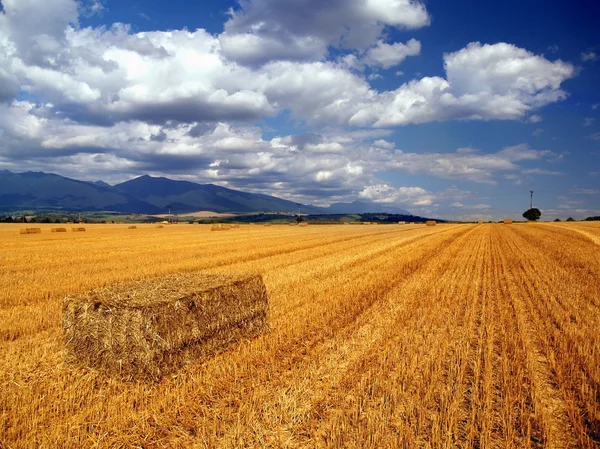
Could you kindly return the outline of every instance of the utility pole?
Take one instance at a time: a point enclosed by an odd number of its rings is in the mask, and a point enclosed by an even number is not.
[[[171,223],[171,206],[169,204],[168,208],[169,210],[168,217],[168,223]]]
[[[530,191],[530,209],[534,208],[533,207],[533,195],[534,191]]]

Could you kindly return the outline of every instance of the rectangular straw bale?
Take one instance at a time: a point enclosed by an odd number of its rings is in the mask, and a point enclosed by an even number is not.
[[[86,228],[84,227],[74,227],[73,229],[72,227],[72,232],[85,232],[86,230]]]
[[[237,224],[231,224],[230,227],[233,228],[239,228],[240,226],[240,225],[236,223]]]
[[[42,233],[41,228],[24,228],[20,230],[20,234],[33,234]]]
[[[478,224],[483,224],[483,222],[484,221],[480,220],[479,219]]]
[[[271,226],[271,223],[265,223],[264,226]]]
[[[131,226],[129,226],[128,229],[137,229],[137,226],[133,225]]]
[[[228,230],[232,227],[230,225],[224,224],[213,224],[211,227],[211,231],[223,231]]]
[[[304,222],[299,223],[299,226],[302,227],[307,227],[308,225],[308,223]]]
[[[511,224],[513,223],[512,219],[508,218],[505,218],[503,222],[505,223],[503,224]]]
[[[58,227],[54,227],[56,228],[51,228],[51,232],[55,233],[58,232],[67,232],[67,230],[66,228]]]
[[[430,220],[426,221],[426,226],[436,226],[437,222],[434,220]]]
[[[93,290],[81,295],[66,297],[63,304],[63,332],[69,358],[77,364],[82,364],[123,380],[141,380],[156,381],[186,364],[204,360],[243,338],[252,338],[268,330],[268,298],[262,276],[228,276],[197,273],[183,273],[170,275],[154,279],[123,283]]]
[[[404,221],[399,221],[398,223],[399,225],[403,225],[407,223]]]
[[[156,226],[158,227],[156,228],[163,228],[163,225],[161,224]]]

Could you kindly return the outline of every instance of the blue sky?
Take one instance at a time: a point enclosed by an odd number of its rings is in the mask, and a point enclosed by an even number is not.
[[[116,183],[144,174],[211,183],[320,205],[361,200],[402,207],[414,213],[445,218],[481,219],[518,218],[528,206],[530,189],[545,219],[600,215],[600,33],[595,29],[600,7],[595,1],[462,2],[391,0],[256,0],[232,1],[0,0],[0,168],[14,171],[41,170],[78,178]]]

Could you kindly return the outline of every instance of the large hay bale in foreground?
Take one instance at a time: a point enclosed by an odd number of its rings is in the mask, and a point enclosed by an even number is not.
[[[63,329],[67,350],[74,361],[126,380],[157,380],[187,363],[210,356],[243,338],[254,337],[268,329],[268,301],[266,289],[261,276],[237,277],[185,272],[154,279],[123,283],[98,289],[76,296],[64,298],[63,308]]]
[[[436,226],[437,222],[434,220],[430,220],[426,221],[426,226]]]
[[[86,230],[86,228],[84,227],[74,227],[73,229],[72,227],[72,232],[85,232]]]
[[[503,224],[511,224],[513,223],[512,219],[508,218],[505,218],[503,222],[505,223]]]
[[[20,234],[33,234],[42,233],[41,228],[24,228],[20,230]]]
[[[62,227],[54,227],[56,228],[51,228],[51,232],[55,233],[58,232],[67,232],[67,229]]]

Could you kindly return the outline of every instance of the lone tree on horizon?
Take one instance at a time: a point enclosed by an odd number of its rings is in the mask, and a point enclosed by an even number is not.
[[[522,214],[523,217],[530,221],[536,221],[541,217],[541,213],[538,209],[533,207],[533,191],[530,191],[530,208]]]
[[[541,212],[536,208],[530,208],[522,214],[523,217],[530,221],[537,221],[541,216]]]

